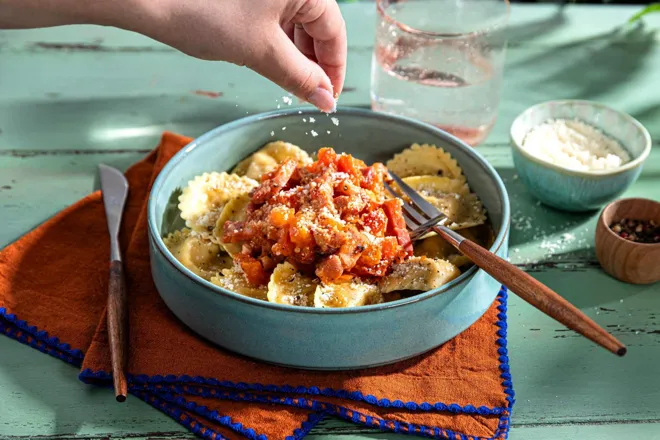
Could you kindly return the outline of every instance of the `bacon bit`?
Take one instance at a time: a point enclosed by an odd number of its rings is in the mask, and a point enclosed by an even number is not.
[[[284,162],[272,172],[263,176],[261,184],[252,192],[246,220],[242,222],[226,222],[223,241],[229,243],[243,243],[240,263],[251,284],[266,283],[273,268],[282,261],[288,261],[304,273],[317,275],[324,283],[357,276],[384,277],[391,269],[392,264],[412,254],[412,248],[402,215],[401,207],[396,200],[386,201],[383,182],[387,177],[387,169],[381,164],[368,166],[362,161],[345,154],[338,154],[331,148],[321,148],[318,153],[318,161],[304,167],[291,160]]]
[[[321,280],[325,280],[327,282],[332,282],[338,280],[343,273],[342,263],[339,256],[335,255],[331,255],[320,261],[315,273]]]
[[[288,159],[280,165],[280,166],[264,177],[261,184],[252,192],[251,200],[253,204],[257,204],[264,203],[269,198],[273,196],[285,187],[297,166],[297,162],[293,159]]]

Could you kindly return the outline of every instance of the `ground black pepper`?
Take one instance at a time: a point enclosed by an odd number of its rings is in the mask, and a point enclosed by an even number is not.
[[[626,219],[621,220],[610,224],[610,229],[622,238],[635,242],[642,243],[660,243],[660,224],[652,220],[648,221],[644,220]]]

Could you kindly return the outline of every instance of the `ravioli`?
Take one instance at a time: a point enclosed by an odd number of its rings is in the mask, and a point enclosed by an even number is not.
[[[223,254],[220,246],[199,236],[191,235],[190,230],[186,229],[169,234],[164,239],[164,243],[173,255],[187,268],[202,278],[209,280],[218,272],[233,265],[233,260],[229,255]]]
[[[230,200],[246,194],[258,186],[258,182],[249,178],[226,173],[211,172],[200,175],[189,181],[179,197],[179,203],[178,207],[181,212],[181,218],[186,221],[186,226],[196,233],[209,238],[224,207]]]
[[[450,179],[462,180],[466,180],[462,170],[455,159],[448,153],[434,145],[425,144],[421,145],[415,143],[396,155],[386,163],[386,167],[393,173],[399,177],[421,176],[426,175],[446,177]]]
[[[278,264],[274,270],[270,278],[268,285],[268,301],[273,303],[314,307],[314,294],[318,285],[312,278],[298,272],[296,268],[288,262]]]
[[[423,257],[413,257],[398,264],[394,265],[392,273],[383,278],[379,284],[380,292],[387,292],[407,290],[416,291],[426,291],[434,289],[443,285],[458,277],[461,272],[456,266],[445,260]]]

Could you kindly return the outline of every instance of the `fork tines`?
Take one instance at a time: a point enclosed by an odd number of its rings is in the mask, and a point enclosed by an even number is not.
[[[410,235],[412,240],[416,240],[424,235],[435,226],[444,225],[449,218],[438,209],[427,201],[411,187],[396,175],[390,173],[391,177],[409,198],[412,203],[409,203],[386,182],[385,187],[391,195],[402,200],[402,207],[407,227],[412,231]]]

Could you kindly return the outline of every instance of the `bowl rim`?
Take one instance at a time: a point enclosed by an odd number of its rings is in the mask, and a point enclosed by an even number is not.
[[[191,281],[216,294],[254,306],[275,310],[297,313],[326,315],[364,313],[400,307],[412,304],[432,298],[468,281],[481,269],[474,265],[455,279],[437,288],[406,298],[384,303],[342,308],[321,308],[273,303],[239,294],[216,285],[195,274],[176,259],[166,247],[156,225],[157,217],[155,195],[159,193],[169,175],[188,153],[225,132],[256,122],[285,116],[318,115],[318,110],[295,107],[288,109],[280,109],[239,118],[210,130],[194,139],[175,154],[165,165],[158,174],[149,193],[147,211],[149,239],[152,243],[151,248],[157,250],[171,266]],[[462,149],[485,171],[493,177],[502,203],[502,225],[489,250],[495,253],[501,249],[510,230],[510,199],[504,183],[495,169],[481,154],[460,139],[429,124],[403,116],[382,113],[364,108],[340,106],[335,114],[356,115],[360,117],[378,119],[411,125],[440,137]]]
[[[645,126],[636,119],[627,113],[596,101],[573,99],[564,99],[562,100],[551,100],[539,103],[529,107],[519,114],[511,124],[509,132],[510,142],[516,151],[530,161],[563,174],[586,178],[602,178],[620,174],[637,167],[643,163],[648,157],[652,149],[652,141],[649,133]],[[515,139],[513,131],[515,127],[524,116],[538,109],[551,105],[551,104],[563,106],[571,104],[577,104],[605,109],[618,114],[641,133],[645,141],[645,146],[639,156],[620,167],[607,170],[596,170],[586,171],[569,169],[546,161],[536,157],[527,152]],[[602,129],[588,121],[583,122],[589,124],[602,131]]]
[[[630,197],[628,198],[623,198],[615,200],[607,204],[602,210],[598,218],[598,222],[604,227],[604,232],[608,237],[612,237],[628,246],[633,247],[637,246],[650,248],[655,247],[660,247],[660,243],[644,243],[634,242],[621,237],[613,231],[605,221],[605,215],[607,210],[613,209],[614,206],[621,203],[640,203],[660,205],[660,202],[652,199],[640,197]],[[598,227],[594,233],[598,234]]]

